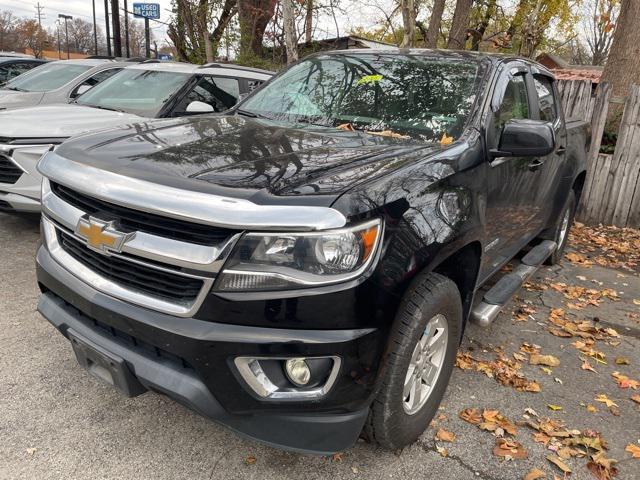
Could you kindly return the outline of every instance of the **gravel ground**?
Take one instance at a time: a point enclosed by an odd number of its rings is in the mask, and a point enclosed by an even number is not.
[[[429,428],[417,443],[398,454],[384,451],[362,442],[335,458],[285,453],[242,438],[161,396],[149,393],[134,399],[125,398],[86,374],[76,363],[70,345],[36,312],[37,290],[33,261],[38,235],[37,219],[0,214],[0,277],[2,284],[0,309],[0,478],[5,479],[142,479],[333,478],[363,478],[522,479],[534,466],[546,472],[548,480],[560,472],[545,460],[547,453],[541,444],[533,442],[531,429],[520,427],[516,437],[528,451],[528,458],[503,462],[491,454],[495,439],[491,434],[459,419],[457,413],[468,407],[497,409],[513,422],[522,420],[525,408],[532,408],[542,415],[565,421],[569,428],[598,430],[609,444],[608,456],[618,460],[619,479],[640,479],[640,459],[632,459],[625,446],[640,439],[640,406],[629,400],[634,391],[618,388],[610,374],[616,369],[634,379],[640,379],[640,321],[633,316],[640,311],[633,299],[640,299],[640,278],[637,274],[598,267],[583,268],[565,261],[562,267],[542,268],[534,281],[540,285],[556,282],[617,290],[621,300],[615,302],[605,299],[601,305],[578,311],[580,318],[598,317],[602,326],[615,328],[620,335],[620,345],[612,346],[599,341],[596,347],[607,355],[607,365],[594,364],[598,374],[580,370],[581,359],[570,343],[575,340],[551,336],[545,322],[550,309],[568,303],[556,290],[533,291],[523,290],[490,328],[468,327],[462,347],[477,356],[492,359],[494,347],[502,347],[509,356],[525,342],[541,345],[542,353],[556,355],[561,363],[549,376],[537,366],[523,365],[523,374],[541,383],[541,393],[523,393],[502,385],[481,373],[455,369],[436,427]],[[513,321],[512,310],[526,300],[537,310],[526,322]],[[593,478],[586,467],[587,459],[569,459],[573,479]],[[604,405],[593,400],[601,392],[617,402],[620,416],[613,415]],[[453,444],[433,441],[437,426],[457,434]],[[620,356],[630,360],[630,365],[615,365],[613,359]],[[599,412],[589,414],[584,405],[594,404]],[[563,406],[561,411],[549,411],[547,404]],[[438,446],[449,450],[446,458],[437,453]]]

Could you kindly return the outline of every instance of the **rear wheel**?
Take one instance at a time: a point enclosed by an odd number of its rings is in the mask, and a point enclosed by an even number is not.
[[[417,278],[404,297],[395,319],[384,363],[383,385],[372,405],[365,429],[365,434],[368,439],[390,449],[400,449],[416,441],[426,428],[436,412],[449,382],[462,329],[463,318],[460,294],[455,284],[449,279],[439,274],[431,273]]]
[[[553,265],[558,264],[561,260],[567,243],[569,231],[573,223],[576,209],[576,198],[575,191],[571,190],[570,194],[560,215],[558,223],[557,223],[553,240],[557,243],[557,247],[553,254],[549,256],[545,263],[549,265]]]

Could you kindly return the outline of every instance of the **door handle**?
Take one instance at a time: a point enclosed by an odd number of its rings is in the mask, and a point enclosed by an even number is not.
[[[530,171],[535,171],[539,169],[544,163],[544,161],[543,161],[538,158],[536,158],[530,163],[529,163],[528,167]]]

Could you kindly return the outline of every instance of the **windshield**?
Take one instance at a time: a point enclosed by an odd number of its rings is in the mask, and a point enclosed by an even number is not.
[[[93,67],[87,65],[83,65],[59,63],[57,64],[47,64],[39,66],[17,77],[8,83],[4,88],[29,92],[44,92],[54,90],[61,87],[88,70]]]
[[[301,122],[336,127],[347,130],[356,129],[398,137],[408,136],[426,141],[453,141],[462,131],[474,103],[477,87],[479,64],[473,60],[414,55],[354,54],[316,56],[302,61],[274,80],[241,105],[240,112],[287,122]]]
[[[75,103],[83,105],[131,113],[145,117],[156,117],[162,108],[189,79],[191,75],[184,73],[143,70],[139,69],[124,69],[93,88],[78,98]]]

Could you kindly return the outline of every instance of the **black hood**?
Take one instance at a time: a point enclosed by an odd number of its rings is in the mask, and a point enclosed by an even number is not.
[[[376,136],[360,132],[346,132],[331,128],[307,126],[293,127],[271,121],[235,116],[208,116],[154,121],[81,136],[64,143],[56,152],[63,157],[121,174],[187,189],[253,199],[259,202],[288,202],[305,195],[307,203],[327,204],[354,185],[383,174],[402,165],[419,150],[421,156],[441,149],[440,145],[429,145],[413,141]]]

